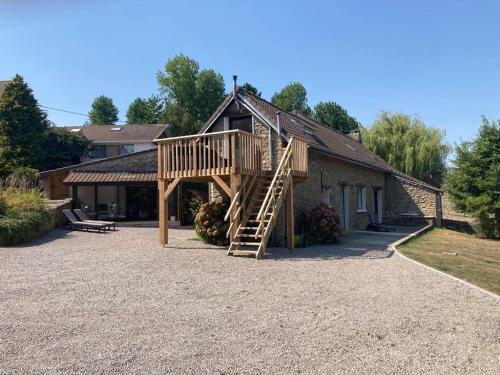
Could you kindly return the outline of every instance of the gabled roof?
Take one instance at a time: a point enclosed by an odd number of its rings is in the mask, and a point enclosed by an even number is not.
[[[280,120],[281,136],[288,140],[291,136],[299,137],[309,142],[310,147],[346,161],[391,174],[427,188],[438,191],[440,190],[433,186],[396,170],[380,157],[359,142],[345,135],[322,124],[315,120],[296,111],[288,112],[261,98],[238,87],[236,98],[252,112],[264,118],[265,122],[274,129],[278,129],[277,118],[280,112]],[[225,99],[205,124],[199,132],[204,133],[220,115],[235,99],[231,92]]]
[[[99,125],[73,126],[63,127],[68,131],[81,134],[94,143],[103,142],[118,142],[122,143],[147,142],[152,142],[154,139],[159,137],[164,131],[168,131],[168,124],[149,124],[145,125],[141,124],[127,124],[125,125]]]

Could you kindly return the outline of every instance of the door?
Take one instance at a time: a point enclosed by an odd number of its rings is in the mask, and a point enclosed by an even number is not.
[[[340,188],[340,219],[342,228],[346,230],[349,230],[349,187],[346,185],[341,185]]]

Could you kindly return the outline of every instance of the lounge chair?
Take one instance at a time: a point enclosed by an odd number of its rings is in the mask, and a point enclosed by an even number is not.
[[[86,223],[90,223],[105,224],[107,228],[111,229],[116,230],[116,224],[115,222],[107,221],[93,220],[89,219],[85,213],[82,209],[76,209],[75,208],[74,213],[78,219],[82,222]]]
[[[70,229],[85,230],[89,231],[91,229],[97,230],[98,232],[105,231],[108,226],[107,224],[103,224],[84,222],[78,220],[72,212],[68,209],[61,210],[69,222],[66,224],[68,225]]]
[[[393,232],[395,231],[395,227],[387,226],[383,224],[379,223],[378,218],[376,215],[372,214],[368,214],[370,222],[365,229],[369,230],[381,232],[387,232],[391,231]]]

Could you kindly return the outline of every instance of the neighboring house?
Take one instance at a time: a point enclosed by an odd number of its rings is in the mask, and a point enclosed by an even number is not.
[[[40,173],[41,179],[52,197],[53,186],[71,186],[71,193],[75,202],[84,201],[98,211],[97,206],[119,201],[120,206],[135,205],[136,212],[143,204],[147,210],[155,208],[160,222],[160,243],[168,243],[168,218],[176,215],[179,185],[184,180],[210,183],[210,200],[215,201],[226,195],[231,202],[229,213],[230,228],[229,232],[230,244],[228,254],[254,254],[258,257],[263,256],[271,233],[276,244],[292,246],[298,218],[304,212],[324,202],[338,212],[342,227],[346,232],[365,228],[369,221],[369,212],[379,218],[398,216],[402,213],[414,212],[439,223],[442,215],[441,194],[439,189],[395,170],[379,157],[357,141],[327,127],[300,113],[288,113],[270,103],[235,86],[233,92],[226,97],[198,134],[157,140],[158,150],[145,151]],[[147,186],[147,189],[130,189],[135,186]]]
[[[64,127],[68,132],[81,134],[91,142],[91,149],[84,155],[82,155],[81,161],[83,162],[142,151],[155,148],[157,147],[153,144],[153,139],[164,137],[167,126],[166,124],[143,125],[135,124],[128,124],[124,125],[100,125],[72,126]]]

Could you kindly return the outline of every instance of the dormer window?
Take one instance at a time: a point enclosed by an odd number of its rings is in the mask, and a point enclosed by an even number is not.
[[[229,120],[229,130],[234,130],[238,129],[249,133],[252,133],[252,117],[251,115],[247,115],[245,116],[231,117]]]

